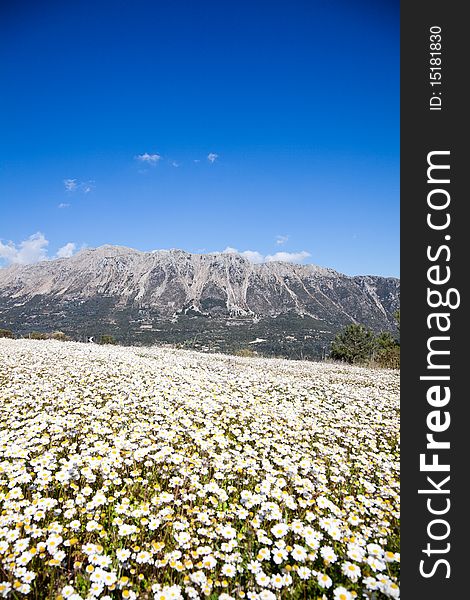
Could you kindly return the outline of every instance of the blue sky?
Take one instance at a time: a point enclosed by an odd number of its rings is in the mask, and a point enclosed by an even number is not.
[[[0,9],[0,40],[2,92],[0,102],[0,265],[66,256],[85,246],[116,244],[142,249],[181,248],[191,252],[221,251],[230,246],[258,261],[278,258],[328,266],[348,274],[399,275],[399,2],[381,1],[240,1],[235,2],[131,0],[64,2],[52,1],[44,3],[6,1]]]

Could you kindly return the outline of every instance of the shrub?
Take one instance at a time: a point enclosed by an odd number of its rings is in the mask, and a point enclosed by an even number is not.
[[[258,355],[257,352],[249,348],[243,348],[236,350],[234,354],[237,356],[242,357],[255,357]]]
[[[382,332],[375,338],[376,350],[372,361],[378,366],[384,368],[389,368],[400,369],[400,349],[399,342],[388,332]],[[397,320],[399,321],[399,315]]]
[[[52,333],[51,333],[49,337],[52,339],[62,341],[66,341],[70,340],[70,336],[69,338],[64,332],[60,331],[56,331]]]
[[[12,331],[7,329],[0,329],[0,338],[9,338],[13,339],[15,337]]]
[[[116,340],[115,339],[112,335],[104,334],[105,335],[101,335],[99,343],[104,345],[105,344],[109,344],[113,345],[117,344]]]
[[[383,368],[400,369],[400,348],[396,343],[395,345],[387,348],[383,348],[378,350],[374,358],[374,361],[376,365]]]
[[[49,334],[42,332],[34,331],[30,333],[29,332],[28,337],[31,339],[40,340],[44,340],[49,339]]]

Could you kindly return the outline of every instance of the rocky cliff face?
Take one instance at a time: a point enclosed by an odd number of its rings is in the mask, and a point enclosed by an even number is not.
[[[284,263],[253,264],[238,254],[192,254],[178,250],[145,253],[122,247],[105,246],[95,249],[87,249],[70,258],[0,269],[0,326],[9,326],[20,333],[36,330],[60,329],[77,336],[110,332],[125,341],[175,341],[174,337],[187,341],[196,328],[201,345],[220,350],[220,344],[211,344],[211,336],[217,331],[216,337],[222,339],[224,330],[239,331],[239,344],[254,343],[256,330],[265,339],[269,329],[282,322],[283,337],[301,337],[315,330],[314,338],[323,346],[339,328],[351,322],[362,323],[375,330],[395,330],[393,314],[399,306],[399,279],[371,276],[349,277],[332,270],[312,265],[296,265]]]

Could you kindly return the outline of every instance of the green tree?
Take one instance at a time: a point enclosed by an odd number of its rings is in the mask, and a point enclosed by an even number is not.
[[[375,341],[376,348],[378,351],[383,350],[389,349],[397,346],[397,341],[390,332],[386,331],[382,332],[376,336]]]
[[[398,340],[392,336],[392,334],[388,332],[381,332],[375,339],[376,348],[374,356],[374,362],[379,366],[385,368],[389,368],[400,369],[400,345]],[[397,320],[399,324],[399,313]]]
[[[100,336],[100,344],[109,344],[114,345],[117,343],[115,339],[112,335],[104,334]]]
[[[398,332],[398,337],[396,341],[396,343],[399,347],[400,345],[400,309],[399,309],[394,313],[394,317],[396,321]]]
[[[375,340],[373,332],[362,325],[355,324],[351,324],[338,333],[332,342],[330,356],[334,359],[343,361],[352,364],[360,363],[370,359],[376,347]]]

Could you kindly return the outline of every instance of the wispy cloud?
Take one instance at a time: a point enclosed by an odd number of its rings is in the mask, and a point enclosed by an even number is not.
[[[70,207],[70,203],[66,203],[62,202],[63,203],[59,203],[58,206],[59,209],[64,209]]]
[[[150,167],[154,166],[161,161],[173,167],[180,167],[183,163],[179,160],[174,160],[166,158],[165,160],[161,160],[164,158],[162,155],[156,153],[152,154],[146,152],[146,153],[141,154],[134,156],[134,159],[146,167]],[[210,164],[214,164],[220,156],[217,153],[211,152],[206,156],[207,160]],[[201,163],[201,158],[195,158],[191,161],[196,164]],[[149,171],[145,170],[138,172],[144,173]]]
[[[289,239],[289,236],[287,235],[279,235],[277,236],[276,237],[276,244],[278,245],[282,245],[286,243]]]
[[[75,192],[79,191],[86,194],[91,192],[94,188],[94,181],[90,180],[85,182],[78,181],[77,179],[64,179],[63,181],[66,192]]]
[[[157,154],[158,153],[151,154],[146,152],[146,153],[141,154],[135,156],[135,159],[143,163],[153,165],[157,164],[160,159],[161,161],[161,155]]]
[[[72,256],[75,252],[76,248],[76,244],[72,242],[69,242],[63,246],[58,250],[56,254],[57,258],[68,258]]]
[[[76,179],[64,179],[63,181],[66,191],[72,192],[76,190],[78,188],[78,184]]]
[[[234,253],[242,256],[251,262],[257,264],[275,262],[300,263],[312,255],[308,252],[304,251],[298,252],[279,252],[269,255],[264,255],[257,251],[250,250],[240,251],[232,247],[228,247],[221,252],[224,254],[230,254]]]
[[[37,232],[18,244],[10,241],[5,244],[0,240],[0,257],[7,265],[14,264],[28,264],[38,262],[43,260],[47,260],[47,249],[49,242],[41,232]]]

